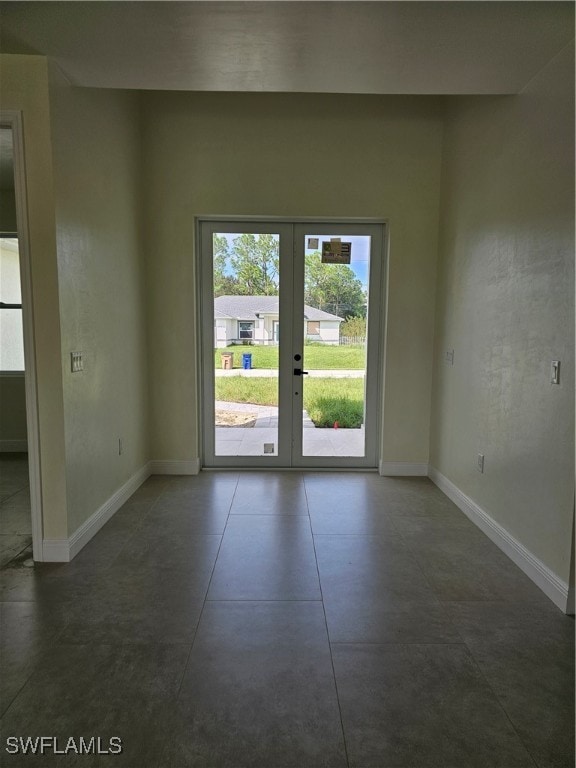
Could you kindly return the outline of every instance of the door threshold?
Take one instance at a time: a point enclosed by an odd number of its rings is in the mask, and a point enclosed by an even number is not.
[[[272,467],[248,467],[244,466],[234,467],[227,466],[223,467],[217,467],[211,466],[209,467],[201,467],[200,471],[205,472],[300,472],[344,472],[349,473],[353,472],[372,473],[378,473],[378,467],[284,467],[280,466]]]

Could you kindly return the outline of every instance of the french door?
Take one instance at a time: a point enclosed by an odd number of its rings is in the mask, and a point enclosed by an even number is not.
[[[384,225],[371,223],[297,222],[205,219],[198,222],[200,253],[200,306],[202,329],[202,462],[205,467],[377,467],[380,436],[380,392],[382,332],[384,313]]]

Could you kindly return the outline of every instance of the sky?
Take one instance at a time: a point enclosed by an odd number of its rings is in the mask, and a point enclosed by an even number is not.
[[[316,236],[319,238],[319,249],[306,249],[305,254],[311,253],[315,250],[322,251],[322,242],[329,241],[334,237],[340,237],[342,242],[351,242],[351,261],[350,265],[356,276],[361,281],[364,288],[368,288],[368,273],[370,250],[370,242],[371,238],[368,236],[361,236],[341,235],[336,234]],[[312,234],[306,236],[306,244],[308,237],[316,237]]]
[[[312,232],[306,235],[305,244],[307,244],[309,237],[317,237],[319,241],[318,249],[314,248],[310,249],[306,248],[305,253],[308,254],[317,250],[322,251],[322,242],[327,241],[334,237],[340,237],[343,242],[351,242],[351,261],[350,266],[366,290],[368,286],[368,273],[370,249],[370,242],[371,238],[367,236],[338,235],[338,233],[327,235],[316,235]],[[223,235],[231,246],[238,234],[231,233]]]

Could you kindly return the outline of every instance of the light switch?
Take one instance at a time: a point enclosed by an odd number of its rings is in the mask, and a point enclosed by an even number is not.
[[[453,366],[454,362],[454,351],[453,349],[445,352],[445,363],[448,365]]]
[[[559,385],[560,381],[560,360],[553,360],[551,364],[551,383]]]
[[[71,373],[79,372],[83,371],[83,361],[82,352],[70,352],[71,360]]]

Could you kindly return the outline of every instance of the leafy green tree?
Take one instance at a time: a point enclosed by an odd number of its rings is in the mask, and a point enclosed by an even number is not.
[[[279,239],[271,234],[255,234],[245,233],[235,238],[231,245],[226,236],[214,235],[213,245],[214,263],[214,295],[278,295],[279,279]],[[348,265],[323,264],[319,251],[305,256],[305,303],[341,317],[364,317],[366,313],[366,296],[361,282]]]
[[[226,237],[215,234],[213,237],[213,263],[214,297],[225,295],[233,295],[238,293],[238,281],[230,272],[229,259],[230,261],[230,251],[228,242]]]
[[[320,252],[315,252],[305,256],[305,303],[309,305],[333,314],[343,317],[353,316],[364,317],[366,313],[366,298],[362,283],[356,276],[353,270],[347,265],[322,263]]]
[[[238,287],[234,293],[248,295],[277,295],[279,283],[279,243],[278,238],[271,234],[263,234],[257,235],[245,233],[234,239],[229,258],[229,262]]]

